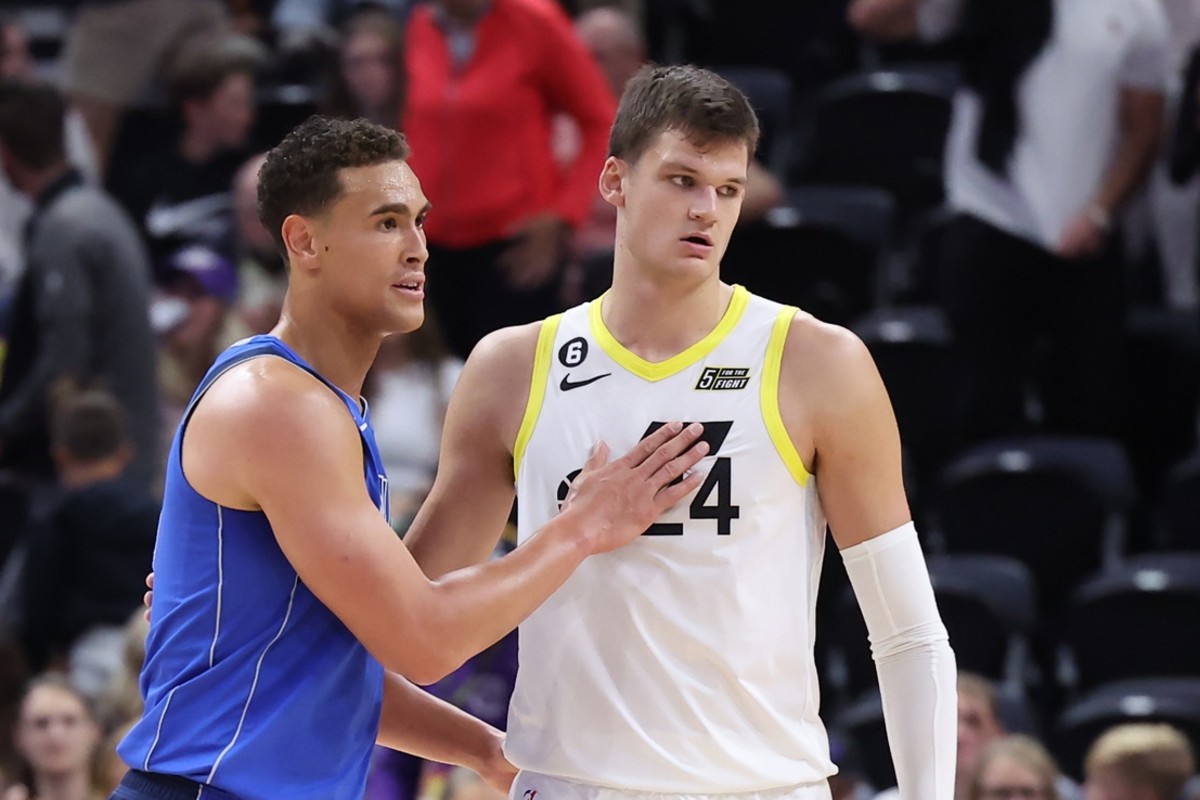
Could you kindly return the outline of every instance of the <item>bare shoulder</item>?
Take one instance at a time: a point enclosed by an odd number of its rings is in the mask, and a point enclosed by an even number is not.
[[[468,416],[489,426],[509,448],[515,440],[528,398],[542,322],[535,323],[501,329],[487,335],[476,346],[470,355],[456,386],[449,413],[458,418]]]
[[[790,325],[782,359],[781,380],[794,391],[801,391],[810,403],[821,400],[839,403],[862,391],[873,391],[879,380],[878,373],[868,349],[858,336],[846,328],[821,321],[806,312],[798,312]]]
[[[325,453],[335,459],[345,451],[360,459],[358,433],[340,398],[318,379],[281,358],[261,357],[237,364],[216,380],[196,406],[185,433],[182,456],[184,472],[192,485],[208,499],[234,508],[259,509],[260,503],[243,473],[269,469],[280,474],[305,468],[303,453]]]

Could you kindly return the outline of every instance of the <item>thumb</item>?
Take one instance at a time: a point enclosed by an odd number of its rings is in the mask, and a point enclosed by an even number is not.
[[[585,471],[591,471],[602,467],[608,462],[609,448],[606,442],[599,440],[594,445],[585,464]]]

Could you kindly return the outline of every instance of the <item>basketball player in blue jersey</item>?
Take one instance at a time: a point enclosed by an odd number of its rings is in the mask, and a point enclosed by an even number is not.
[[[568,800],[660,800],[665,797],[829,800],[828,778],[834,771],[821,719],[813,653],[814,606],[828,523],[869,627],[901,798],[905,800],[949,800],[953,797],[956,737],[955,666],[903,490],[899,437],[885,389],[865,346],[849,332],[721,282],[718,267],[738,217],[759,126],[745,97],[717,75],[694,67],[644,68],[624,91],[598,188],[618,213],[613,284],[601,298],[536,324],[499,331],[481,341],[465,367],[449,406],[437,479],[406,540],[425,573],[436,576],[487,559],[517,491],[519,553],[553,517],[586,463],[589,443],[600,436],[615,446],[631,446],[671,419],[703,421],[709,453],[697,468],[705,482],[629,546],[590,560],[520,626],[520,663],[504,751],[520,770],[511,797]],[[783,253],[764,269],[799,268]]]
[[[626,544],[701,482],[690,470],[707,451],[698,425],[671,424],[609,464],[605,444],[595,445],[567,505],[510,557],[429,581],[388,524],[387,483],[360,388],[383,337],[421,324],[426,245],[422,225],[429,208],[400,134],[373,124],[312,118],[269,153],[259,175],[259,211],[289,265],[289,286],[281,320],[271,334],[239,342],[217,359],[187,408],[170,452],[154,566],[156,598],[141,681],[146,711],[118,749],[132,770],[113,796],[122,800],[232,798],[250,800],[357,800],[364,792],[369,756],[375,742],[474,769],[505,790],[513,775],[501,752],[499,732],[424,693],[409,682],[434,682],[509,632],[588,558]],[[448,541],[478,536],[469,526],[445,533]],[[475,491],[467,485],[455,501],[469,506]],[[492,393],[521,388],[511,381],[489,387]]]

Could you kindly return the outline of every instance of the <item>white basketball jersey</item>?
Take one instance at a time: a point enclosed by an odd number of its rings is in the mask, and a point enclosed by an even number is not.
[[[599,786],[669,794],[737,793],[823,781],[834,771],[818,709],[818,686],[812,654],[815,606],[826,529],[813,482],[785,431],[777,403],[780,359],[794,310],[735,289],[730,306],[715,329],[699,343],[663,362],[648,363],[620,345],[603,325],[599,299],[546,320],[538,343],[530,399],[514,451],[519,501],[519,538],[523,541],[553,518],[594,442],[603,438],[616,458],[665,421],[703,422],[710,452],[697,467],[707,475],[701,487],[624,549],[588,558],[565,585],[519,627],[520,668],[510,708],[506,754],[521,769]]]

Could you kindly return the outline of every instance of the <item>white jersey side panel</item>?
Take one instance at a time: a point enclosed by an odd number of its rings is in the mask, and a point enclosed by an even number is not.
[[[704,341],[666,362],[650,365],[619,346],[604,327],[594,303],[566,311],[540,351],[548,366],[540,408],[533,404],[517,448],[520,541],[551,519],[594,442],[602,438],[620,456],[659,424],[674,420],[704,422],[711,450],[697,468],[708,475],[704,484],[633,543],[615,552],[592,557],[520,627],[520,669],[510,709],[506,753],[519,768],[588,784],[638,791],[686,794],[747,792],[822,781],[834,771],[818,711],[819,699],[812,653],[815,605],[826,530],[814,485],[792,448],[790,464],[777,444],[781,427],[773,399],[764,404],[764,370],[773,337],[777,354],[790,311],[738,288],[721,324]],[[776,411],[773,440],[769,411]]]

